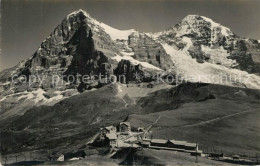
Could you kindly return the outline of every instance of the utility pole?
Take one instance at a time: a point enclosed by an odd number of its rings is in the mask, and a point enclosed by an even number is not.
[[[7,163],[7,157],[5,157],[5,166]]]
[[[259,163],[258,156],[256,152],[256,162],[257,166]]]
[[[195,163],[198,163],[198,143],[196,141],[196,152],[195,156],[196,154],[196,159]]]

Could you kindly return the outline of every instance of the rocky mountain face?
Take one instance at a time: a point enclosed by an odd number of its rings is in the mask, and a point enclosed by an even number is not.
[[[207,51],[211,50],[216,52],[220,51],[225,52],[227,61],[229,61],[228,67],[246,71],[249,73],[253,73],[260,74],[259,66],[260,46],[257,40],[251,39],[247,39],[241,38],[232,32],[230,29],[219,24],[206,17],[195,15],[189,15],[183,19],[180,23],[173,27],[167,30],[157,33],[151,35],[156,39],[164,41],[170,45],[177,47],[179,49],[183,49],[188,42],[183,41],[183,38],[186,37],[190,39],[193,45],[188,49],[189,54],[199,62],[199,63],[208,62],[226,66],[224,61],[214,59],[212,58],[216,58]],[[213,62],[211,61],[216,60]]]
[[[18,113],[21,109],[25,111],[28,107],[36,105],[52,105],[63,99],[84,91],[99,88],[104,85],[109,83],[108,77],[112,75],[119,76],[125,76],[124,80],[119,80],[123,83],[144,82],[156,82],[158,79],[158,73],[165,76],[162,80],[169,75],[187,82],[201,82],[219,84],[231,86],[246,87],[256,89],[260,89],[260,79],[259,75],[260,71],[260,45],[257,40],[241,38],[233,33],[230,29],[219,24],[206,17],[194,15],[190,15],[186,17],[177,25],[161,32],[155,33],[143,33],[133,29],[127,30],[118,30],[96,20],[83,10],[79,10],[69,14],[41,44],[32,57],[20,63],[16,66],[0,73],[0,80],[1,84],[0,89],[2,114],[9,116],[8,110],[14,111],[12,115]],[[95,76],[94,79],[86,83],[82,83],[82,78],[72,80],[72,76],[76,76],[81,75]],[[22,103],[28,103],[21,107],[16,107]],[[96,78],[101,73],[101,79]],[[35,92],[41,91],[40,95]]]
[[[169,55],[167,55],[167,54],[161,45],[156,42],[156,41],[151,39],[150,37],[143,33],[134,32],[136,33],[132,33],[128,38],[128,47],[132,49],[133,53],[133,58],[138,60],[140,61],[147,62],[164,70],[170,69],[171,68],[173,64],[171,60]]]

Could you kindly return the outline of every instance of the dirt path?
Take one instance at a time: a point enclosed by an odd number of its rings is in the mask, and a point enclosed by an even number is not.
[[[247,110],[249,111],[244,111],[228,115],[220,117],[205,121],[193,124],[191,124],[179,126],[177,127],[192,127],[206,124],[218,121],[223,119],[228,118],[239,115],[246,113],[256,111],[254,110],[259,110],[260,108],[256,108],[258,109]]]
[[[155,122],[151,124],[146,130],[148,132],[152,127],[154,125],[158,122],[161,117],[161,115],[159,115],[159,117],[154,121]]]
[[[87,144],[92,143],[96,140],[99,135],[99,133],[95,134],[87,143]]]

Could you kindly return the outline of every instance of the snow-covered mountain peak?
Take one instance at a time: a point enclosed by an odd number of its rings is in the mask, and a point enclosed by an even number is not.
[[[90,22],[97,31],[100,29],[100,28],[110,36],[112,40],[127,40],[129,35],[133,33],[134,32],[138,32],[134,29],[124,30],[120,30],[112,27],[102,22],[101,22],[90,16],[90,14],[85,11],[81,9],[80,9],[77,11],[73,12],[67,16],[67,19],[70,19],[68,18],[77,16],[76,17],[80,15],[84,15],[87,19],[89,23]]]
[[[67,18],[79,15],[80,14],[82,14],[87,17],[91,17],[90,14],[85,11],[81,9],[78,10],[73,12],[68,15]]]
[[[233,35],[233,34],[230,29],[220,24],[215,22],[211,19],[203,16],[201,16],[205,21],[210,23],[211,25],[211,29],[213,30],[215,28],[221,28],[221,31],[222,35],[226,36]]]
[[[251,73],[259,73],[259,65],[255,62],[253,58],[258,56],[260,45],[256,40],[241,39],[230,31],[230,29],[223,26],[206,17],[197,15],[188,15],[178,24],[166,30],[156,33],[145,33],[139,32],[134,29],[126,30],[119,30],[99,21],[92,17],[85,11],[81,9],[68,15],[43,42],[39,48],[30,59],[8,72],[8,74],[2,74],[7,78],[1,80],[8,80],[10,75],[14,74],[27,73],[31,74],[39,71],[53,73],[57,71],[62,74],[66,71],[72,71],[79,72],[78,69],[68,70],[74,66],[76,57],[80,55],[82,58],[86,58],[85,54],[90,55],[85,43],[82,44],[79,42],[94,43],[92,48],[98,52],[85,59],[85,66],[92,66],[94,70],[84,69],[84,73],[101,71],[104,72],[110,72],[115,71],[121,73],[126,73],[124,66],[129,66],[129,69],[135,69],[134,66],[138,65],[146,69],[160,70],[167,71],[174,66],[180,69],[188,63],[196,65],[200,74],[200,70],[205,71],[200,67],[206,64],[213,64],[215,69],[216,65],[225,67],[229,69],[237,69]],[[192,70],[182,69],[183,73],[188,74],[192,73]],[[98,63],[99,70],[93,67],[97,67],[96,63]],[[103,57],[102,61],[99,60],[101,55]],[[184,57],[183,61],[179,60]],[[91,31],[93,35],[89,35]],[[135,73],[135,70],[130,71]]]
[[[220,24],[207,17],[199,15],[186,15],[188,16],[184,17],[184,19],[182,19],[181,23],[184,22],[195,23],[199,23],[203,22],[203,21],[211,24],[211,26],[216,27],[216,26],[220,26],[225,27]]]
[[[226,36],[233,35],[233,34],[230,29],[216,22],[211,19],[204,16],[194,15],[188,15],[178,24],[177,29],[186,29],[188,32],[188,30],[192,30],[196,32],[197,30],[202,31],[200,30],[204,29],[204,32],[208,27],[211,31],[211,33],[214,33],[214,31],[218,31],[220,33],[224,36]]]
[[[182,19],[179,24],[174,25],[176,26],[171,27],[168,29],[160,32],[154,33],[147,33],[147,34],[155,39],[159,37],[160,36],[169,35],[172,37],[180,37],[184,35],[190,35],[203,36],[213,34],[214,36],[219,35],[227,37],[232,36],[235,34],[228,28],[216,22],[211,19],[204,16],[196,15],[188,15]]]
[[[199,19],[200,19],[202,18],[198,15],[186,15],[188,16],[184,17],[182,21],[191,21]]]

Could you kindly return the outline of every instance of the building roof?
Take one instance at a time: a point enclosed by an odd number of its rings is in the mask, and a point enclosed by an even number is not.
[[[169,142],[170,142],[176,145],[181,145],[185,146],[196,147],[196,143],[189,143],[185,141],[169,140]]]
[[[125,125],[130,126],[130,122],[120,122],[120,125]]]
[[[195,143],[186,143],[185,146],[196,147],[198,145]]]
[[[109,126],[104,128],[108,129],[106,130],[111,130],[116,128],[113,126]]]
[[[106,134],[106,136],[109,140],[113,140],[117,139],[117,135],[114,133],[108,133],[110,134]]]
[[[152,139],[151,142],[154,143],[159,143],[163,144],[167,143],[168,140],[160,139]]]
[[[184,145],[188,142],[184,141],[181,141],[173,140],[169,140],[169,142],[170,142],[177,145]]]
[[[100,132],[101,130],[105,130],[110,131],[108,129],[104,128],[100,128]]]
[[[142,131],[146,130],[142,127],[138,127],[137,131],[138,130],[139,131],[140,130],[144,130]]]
[[[241,156],[237,155],[233,155],[232,157],[235,158],[233,157],[238,158]]]
[[[141,142],[141,144],[146,145],[150,145],[150,141],[145,141]]]
[[[113,126],[106,126],[108,127],[100,128],[100,130],[104,130],[104,129],[108,131],[110,131],[114,128],[116,127]]]

